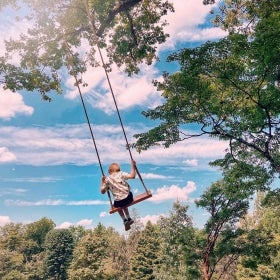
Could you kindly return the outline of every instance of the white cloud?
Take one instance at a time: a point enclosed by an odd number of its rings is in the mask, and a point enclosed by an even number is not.
[[[178,34],[180,41],[184,41],[201,42],[208,40],[215,40],[219,38],[225,37],[226,33],[222,30],[219,28],[206,28],[204,29],[199,29],[195,34],[192,29],[192,31],[183,31]]]
[[[86,165],[96,163],[97,159],[92,141],[88,129],[86,125],[60,125],[55,127],[35,128],[0,127],[0,146],[4,146],[8,148],[2,149],[2,161],[17,160],[17,162],[32,165],[52,165],[72,163],[78,165]],[[167,149],[158,146],[142,152],[139,154],[133,150],[132,152],[137,163],[166,164],[177,164],[185,161],[190,165],[195,165],[195,160],[189,161],[190,158],[195,158],[199,161],[213,159],[223,155],[225,150],[228,146],[227,142],[202,137],[179,142]],[[129,154],[125,147],[123,135],[119,126],[115,126],[103,124],[99,126],[95,124],[94,131],[98,150],[104,164],[107,164],[112,161],[126,162],[130,162]],[[133,127],[126,127],[127,135],[133,135],[141,130],[146,130],[136,125]],[[1,148],[0,150],[0,160],[1,158]],[[12,155],[9,150],[13,151]],[[151,174],[146,176],[152,176]]]
[[[115,99],[119,110],[124,110],[136,106],[154,107],[160,104],[161,97],[152,83],[153,80],[159,76],[155,68],[145,65],[141,65],[141,72],[136,76],[128,77],[127,74],[119,70],[116,66],[112,66],[113,71],[109,73],[110,81]],[[86,73],[83,75],[83,79],[87,82],[88,86],[86,88],[81,86],[81,91],[86,102],[94,108],[97,108],[110,115],[116,112],[115,106],[110,88],[106,78],[104,70],[100,67],[96,68],[89,67]],[[78,89],[73,87],[74,80],[70,77],[66,82],[69,90],[66,92],[65,97],[69,99],[80,98],[79,95]]]
[[[202,161],[207,162],[206,166],[210,160],[224,156],[225,150],[228,146],[227,142],[220,141],[216,139],[212,139],[201,137],[202,138],[191,139],[181,142],[176,143],[176,144],[171,146],[167,149],[163,147],[153,147],[146,151],[142,151],[139,157],[139,161],[141,158],[141,162],[149,162],[155,164],[178,164],[178,162],[182,162],[186,163],[190,166],[195,166],[199,158],[201,162]],[[189,160],[189,158],[193,158],[194,156],[197,160]]]
[[[205,22],[205,20],[213,6],[209,5],[203,5],[202,1],[192,0],[185,1],[179,0],[174,0],[173,2],[175,10],[175,13],[169,13],[166,17],[166,19],[169,24],[166,29],[167,33],[171,35],[170,36],[165,44],[161,45],[159,49],[173,49],[177,43],[184,42],[201,42],[214,39],[217,39],[225,36],[227,34],[225,32],[217,28],[209,28],[205,29],[198,26]]]
[[[33,182],[31,183],[39,182],[44,183],[55,182],[63,180],[62,178],[58,177],[25,177],[17,178],[13,177],[15,178],[1,178],[2,181],[7,182]]]
[[[81,226],[85,228],[89,229],[93,228],[93,220],[91,219],[83,219],[75,223],[73,223],[66,221],[61,223],[60,225],[56,226],[56,229],[66,229],[71,227],[72,226]]]
[[[82,226],[86,228],[92,228],[93,226],[93,220],[91,219],[83,219],[79,221],[75,224],[78,226]]]
[[[140,222],[145,226],[149,220],[152,224],[156,224],[160,218],[161,217],[164,215],[147,215],[147,216],[140,218]]]
[[[16,155],[9,151],[9,149],[4,147],[0,147],[0,163],[11,162],[16,161]]]
[[[108,212],[103,211],[103,213],[102,211],[99,215],[100,217],[104,217],[109,216]]]
[[[40,206],[61,206],[65,205],[70,206],[75,206],[94,205],[105,205],[109,203],[107,201],[93,200],[73,201],[67,201],[59,199],[55,200],[49,199],[47,199],[36,201],[16,200],[14,200],[8,199],[3,202],[7,206],[19,206],[23,207]]]
[[[66,229],[74,225],[72,224],[74,223],[68,222],[64,222],[60,224],[61,225],[56,226],[56,229]]]
[[[66,204],[64,205],[76,206],[93,205],[101,205],[108,204],[108,202],[106,202],[98,200],[84,200],[80,201],[69,201],[63,202]]]
[[[17,189],[11,188],[1,188],[0,191],[0,197],[8,195],[9,195],[13,194],[11,195],[21,196],[23,194],[27,191],[26,189],[18,188]]]
[[[31,115],[33,114],[33,108],[24,104],[24,102],[22,96],[18,93],[12,92],[8,90],[4,90],[0,88],[0,118],[7,120],[8,120],[14,117],[18,114]]]
[[[189,160],[185,160],[182,162],[188,166],[198,166],[198,160],[196,159],[189,159],[191,160],[187,159]]]
[[[189,200],[188,195],[196,190],[195,182],[189,181],[185,187],[181,188],[179,186],[175,185],[167,186],[163,186],[162,188],[158,188],[153,194],[153,195],[150,199],[151,202],[162,202],[168,200],[176,200],[185,201]]]
[[[7,224],[11,223],[12,221],[9,216],[0,216],[0,226],[5,226]]]
[[[173,178],[171,176],[159,175],[160,174],[148,173],[142,173],[141,175],[143,179],[152,179],[161,180]]]

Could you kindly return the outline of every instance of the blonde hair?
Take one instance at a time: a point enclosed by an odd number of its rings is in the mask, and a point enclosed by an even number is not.
[[[119,172],[120,170],[120,165],[117,163],[114,163],[110,164],[108,171],[109,173],[110,174],[114,172]]]

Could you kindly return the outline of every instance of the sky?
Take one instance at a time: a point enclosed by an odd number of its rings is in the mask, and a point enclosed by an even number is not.
[[[101,171],[77,89],[73,85],[73,79],[66,76],[62,80],[64,91],[63,95],[51,94],[52,102],[43,101],[38,92],[11,92],[0,87],[0,226],[10,223],[32,223],[44,217],[54,220],[57,228],[82,225],[86,228],[92,228],[101,223],[106,226],[113,226],[117,231],[123,232],[123,226],[118,214],[109,214],[109,203],[107,195],[100,194]],[[155,222],[163,215],[168,215],[174,202],[178,200],[189,205],[189,213],[193,218],[195,226],[202,227],[208,214],[196,207],[194,202],[211,184],[222,176],[219,172],[208,165],[209,161],[222,157],[228,143],[213,139],[200,137],[178,143],[168,148],[156,147],[139,153],[132,149],[132,154],[145,185],[152,192],[153,197],[131,207],[141,219],[144,224],[149,220]],[[109,75],[129,143],[135,141],[132,135],[147,131],[158,123],[147,119],[140,113],[162,103],[162,99],[151,81],[161,79],[163,71],[176,71],[176,66],[165,62],[167,55],[184,47],[195,47],[208,40],[216,40],[226,35],[223,31],[209,24],[209,13],[211,6],[202,6],[202,0],[173,0],[175,13],[167,14],[166,19],[169,23],[165,30],[170,36],[165,43],[157,47],[160,61],[148,66],[142,64],[140,73],[131,77],[127,76],[122,69],[114,67]],[[91,123],[102,166],[106,173],[110,162],[119,162],[123,171],[130,172],[130,156],[125,147],[125,141],[109,89],[103,69],[99,67],[88,71],[83,77],[88,84],[88,88],[81,88]],[[0,15],[0,50],[10,36],[15,37],[26,27],[23,21],[20,26],[14,22],[5,9]],[[137,178],[129,182],[135,195],[144,191],[141,181]]]

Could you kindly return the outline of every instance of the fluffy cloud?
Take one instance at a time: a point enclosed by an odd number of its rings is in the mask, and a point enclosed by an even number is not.
[[[56,127],[34,128],[0,127],[0,146],[9,147],[4,149],[0,150],[0,156],[2,153],[2,161],[13,160],[17,159],[17,162],[33,165],[52,165],[69,163],[73,163],[79,165],[85,165],[97,162],[97,158],[92,156],[93,146],[88,134],[88,129],[86,125],[61,125]],[[196,159],[206,160],[213,159],[222,156],[228,145],[227,142],[201,137],[178,143],[172,146],[168,149],[161,147],[154,147],[139,154],[135,153],[135,158],[138,163],[142,163],[165,164],[168,160],[169,164],[183,162],[190,166],[196,166]],[[104,163],[108,163],[116,158],[117,154],[119,162],[129,162],[128,152],[124,147],[124,141],[119,126],[104,125],[94,126],[95,135],[98,139],[98,149]],[[128,135],[132,135],[139,131],[136,126],[127,128]],[[114,139],[114,143],[112,146],[112,139]],[[8,151],[13,150],[13,154]]]
[[[61,225],[56,226],[56,229],[65,229],[70,227],[74,225],[73,223],[69,222],[64,222],[60,224]]]
[[[147,223],[149,221],[154,224],[156,224],[162,215],[147,215],[147,216],[140,218],[140,222],[145,226]]]
[[[16,155],[9,151],[9,149],[5,147],[0,147],[0,163],[2,163],[11,162],[16,160]]]
[[[214,6],[208,5],[203,5],[203,1],[191,0],[186,1],[178,0],[174,0],[173,2],[175,10],[175,14],[169,13],[166,17],[167,22],[169,23],[166,29],[167,33],[171,35],[170,36],[165,44],[160,46],[160,50],[167,49],[173,49],[177,43],[188,42],[201,42],[214,39],[217,39],[225,36],[227,34],[225,32],[217,28],[210,28],[204,29],[198,26],[203,24],[210,11]]]
[[[91,219],[83,219],[75,223],[72,223],[67,221],[63,222],[55,228],[59,229],[63,229],[68,228],[72,226],[81,226],[88,229],[92,229],[93,227],[93,220]]]
[[[5,91],[2,89],[0,89],[0,118],[2,118],[8,120],[16,116],[17,114],[32,115],[33,111],[33,108],[25,104],[22,97],[19,93],[12,92],[7,90]]]
[[[189,160],[185,160],[182,162],[188,166],[198,166],[198,160],[196,159],[187,159]]]
[[[0,226],[3,226],[12,222],[9,216],[0,216]]]
[[[150,198],[150,201],[155,202],[162,202],[168,200],[176,200],[185,201],[189,200],[188,195],[196,190],[196,187],[194,182],[189,181],[185,187],[181,188],[179,186],[175,185],[167,186],[163,186],[162,188],[158,188],[153,194],[152,198]]]
[[[79,221],[75,224],[78,226],[82,226],[88,228],[93,226],[93,220],[91,219],[83,219]]]
[[[141,175],[143,179],[150,179],[163,180],[168,178],[172,178],[170,176],[166,176],[153,173],[142,173]]]
[[[60,125],[56,127],[34,128],[0,127],[0,146],[9,147],[0,149],[0,161],[9,160],[13,160],[17,159],[17,162],[33,165],[50,165],[72,163],[79,165],[86,165],[98,162],[97,158],[92,155],[93,148],[91,139],[89,138],[87,125]],[[167,164],[178,164],[178,162],[183,162],[189,166],[196,166],[198,161],[213,159],[223,155],[225,150],[228,146],[227,142],[202,137],[200,138],[190,139],[183,142],[179,142],[167,149],[160,147],[154,147],[139,154],[135,152],[135,158],[138,163]],[[129,162],[128,152],[124,147],[124,140],[119,126],[105,125],[94,126],[95,135],[98,139],[98,150],[102,155],[103,163],[108,163],[115,159],[117,154],[119,162]],[[127,127],[127,135],[133,135],[144,128],[135,126]],[[157,175],[146,174],[150,177]],[[9,152],[11,149],[13,153]]]
[[[109,216],[108,212],[103,211],[103,213],[102,211],[99,215],[100,217],[104,217]]]

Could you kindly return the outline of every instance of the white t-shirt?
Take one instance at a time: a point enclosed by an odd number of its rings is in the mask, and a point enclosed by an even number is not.
[[[105,181],[102,185],[102,189],[105,189],[107,192],[108,188],[112,193],[114,198],[114,200],[118,201],[126,198],[128,195],[130,191],[130,187],[128,183],[126,181],[128,178],[129,173],[124,172],[122,171],[118,171],[120,172],[115,172],[106,177]]]

